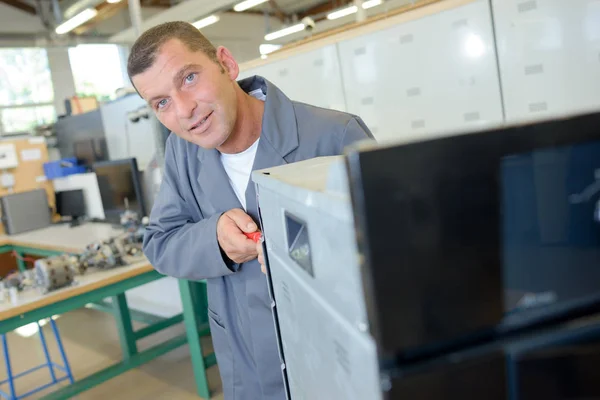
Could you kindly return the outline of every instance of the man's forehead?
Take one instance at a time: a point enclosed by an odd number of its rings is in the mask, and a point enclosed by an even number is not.
[[[204,61],[203,52],[192,52],[181,42],[177,39],[171,39],[161,46],[157,52],[151,67],[139,75],[133,77],[134,83],[138,89],[141,96],[146,100],[150,99],[163,89],[161,83],[167,85],[180,70],[189,64],[202,65]]]
[[[200,63],[200,61],[208,60],[208,57],[201,51],[193,51],[189,49],[187,45],[186,45],[178,39],[174,38],[169,40],[160,46],[156,54],[155,62],[160,58],[169,59],[174,57],[184,59],[194,59],[195,63]]]

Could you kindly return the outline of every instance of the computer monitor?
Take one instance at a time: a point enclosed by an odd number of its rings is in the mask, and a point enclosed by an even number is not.
[[[358,247],[365,256],[362,267],[369,301],[370,325],[380,340],[382,353],[407,355],[416,349],[426,351],[480,337],[522,329],[600,307],[600,112],[503,127],[488,131],[398,144],[350,152],[348,157],[349,179],[357,228]]]
[[[124,211],[128,209],[137,213],[141,217],[146,215],[145,206],[137,163],[135,158],[124,159],[93,163],[93,171],[96,173],[105,215],[107,220],[117,222]]]
[[[56,212],[62,217],[71,217],[73,225],[78,225],[80,219],[86,216],[86,207],[83,190],[71,190],[56,192],[55,196],[56,200]]]

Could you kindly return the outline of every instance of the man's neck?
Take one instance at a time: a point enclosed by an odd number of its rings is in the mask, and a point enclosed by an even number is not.
[[[232,134],[224,144],[217,149],[222,153],[229,154],[236,154],[246,150],[259,139],[262,128],[262,121],[264,113],[264,102],[249,95],[239,87],[236,89],[238,106],[237,111],[236,122]]]

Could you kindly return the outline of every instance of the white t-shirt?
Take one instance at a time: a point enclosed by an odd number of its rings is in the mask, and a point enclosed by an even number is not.
[[[233,154],[220,154],[220,158],[223,166],[229,178],[229,182],[243,207],[246,211],[246,200],[245,195],[257,150],[260,138],[247,149],[241,153]],[[260,88],[249,93],[252,96],[260,100],[265,101],[266,97]]]

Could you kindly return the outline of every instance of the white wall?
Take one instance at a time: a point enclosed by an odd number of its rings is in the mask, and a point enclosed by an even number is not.
[[[502,123],[502,108],[489,6],[486,1],[482,0],[458,8],[339,43],[342,72],[348,105],[348,111],[362,116],[379,140],[392,139],[409,135],[425,136],[458,129],[469,131]]]
[[[535,1],[493,0],[447,0],[356,30],[365,32],[341,34],[274,55],[271,61],[242,64],[243,76],[260,74],[280,86],[291,99],[320,105],[326,103],[325,98],[336,92],[331,86],[341,78],[346,110],[363,118],[378,140],[422,138],[457,132],[471,132],[500,124],[543,118],[554,115],[600,109],[600,0],[539,0]],[[341,67],[320,77],[311,70],[311,63],[320,52],[337,53],[338,61],[330,62]]]
[[[345,111],[346,103],[342,78],[340,74],[340,62],[336,46],[331,45],[306,53],[268,64],[258,70],[250,70],[242,71],[240,79],[258,73],[266,77],[279,87],[284,92],[293,96],[294,100],[313,104],[317,106]]]
[[[503,0],[493,0],[501,76],[503,84],[506,116],[509,121],[532,120],[584,110],[600,109],[600,0],[545,0],[516,2]]]

